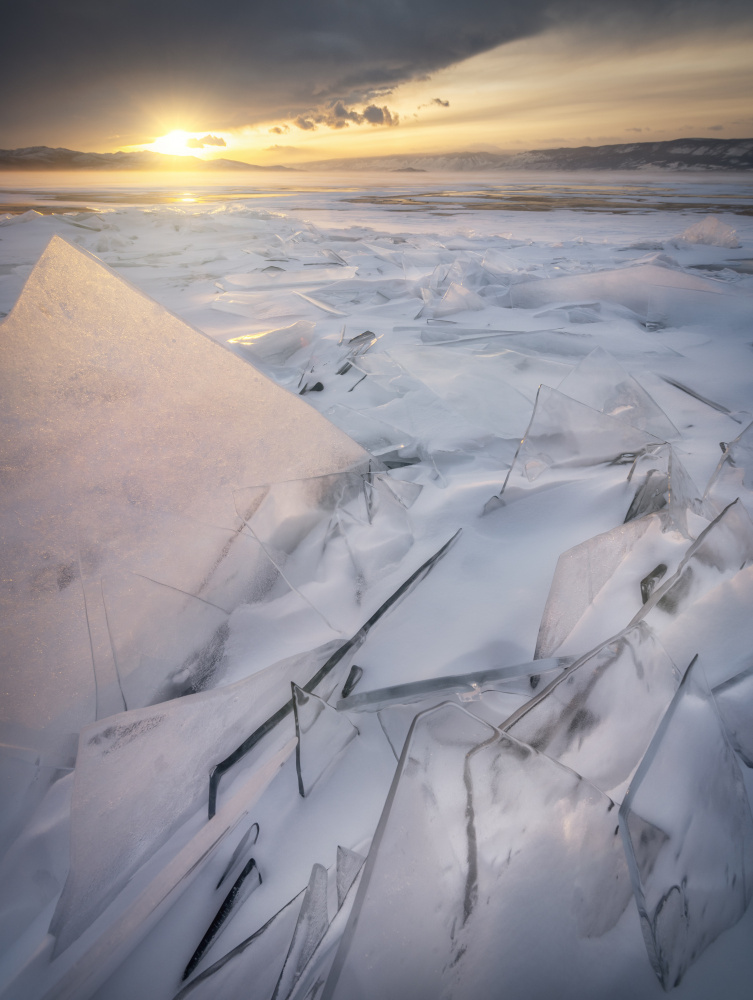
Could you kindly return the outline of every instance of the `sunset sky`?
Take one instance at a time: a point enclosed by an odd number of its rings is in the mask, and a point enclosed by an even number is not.
[[[635,0],[619,3],[602,0],[311,0],[214,0],[27,0],[13,11],[0,73],[0,146],[46,145],[101,152],[149,148],[164,152],[288,164],[321,158],[481,149],[506,150],[699,136],[744,137],[753,136],[753,5],[739,0]]]

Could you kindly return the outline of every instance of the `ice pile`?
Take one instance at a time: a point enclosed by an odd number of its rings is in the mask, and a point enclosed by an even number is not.
[[[225,237],[222,273],[202,307],[191,284],[170,304],[191,319],[235,316],[228,328],[205,324],[229,351],[172,315],[84,251],[53,237],[2,327],[3,468],[3,832],[0,986],[3,998],[248,998],[260,1000],[541,997],[706,997],[712,983],[729,1000],[747,996],[753,876],[753,633],[753,486],[748,341],[753,302],[745,279],[715,282],[690,271],[704,245],[685,239],[687,259],[616,262],[604,251],[572,244],[572,256],[524,241],[298,229],[282,216],[205,211],[182,219],[191,239]],[[151,224],[157,259],[186,234],[144,214],[123,216],[100,251],[128,263],[128,233]],[[98,241],[107,215],[89,220]]]

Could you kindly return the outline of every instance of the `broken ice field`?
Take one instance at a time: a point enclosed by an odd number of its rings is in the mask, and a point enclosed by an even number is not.
[[[0,217],[0,412],[2,421],[0,719],[0,991],[1,1000],[362,1000],[517,1000],[748,997],[753,969],[753,368],[750,217],[659,211],[622,217],[571,212],[446,215],[351,212],[329,194],[311,215],[229,200],[186,207],[128,207]]]

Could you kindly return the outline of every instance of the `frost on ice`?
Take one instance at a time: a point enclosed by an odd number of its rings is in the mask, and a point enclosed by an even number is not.
[[[354,1000],[389,997],[482,1000],[496,994],[630,1000],[675,991],[679,1000],[747,998],[752,878],[753,559],[750,357],[751,284],[745,270],[713,271],[739,239],[710,217],[672,239],[671,218],[630,239],[601,217],[594,243],[559,223],[558,239],[445,232],[436,216],[419,232],[387,233],[358,224],[326,229],[231,203],[222,207],[18,217],[7,240],[34,269],[0,331],[3,430],[2,637],[0,996],[5,1000],[119,1000],[141,994],[153,1000]],[[172,311],[120,279],[120,268]]]

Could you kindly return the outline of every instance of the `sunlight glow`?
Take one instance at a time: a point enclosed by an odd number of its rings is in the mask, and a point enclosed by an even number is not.
[[[159,137],[146,148],[155,152],[173,155],[195,155],[201,152],[200,150],[191,149],[186,146],[186,141],[194,136],[190,133],[180,130],[174,130],[164,136]]]

